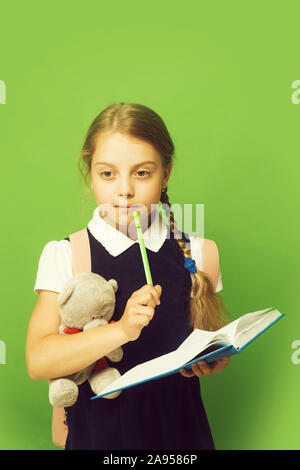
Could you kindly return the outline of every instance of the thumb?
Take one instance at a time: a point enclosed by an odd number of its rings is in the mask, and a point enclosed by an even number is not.
[[[157,291],[159,295],[161,295],[162,289],[163,288],[159,285],[156,285],[154,286]]]
[[[156,290],[158,293],[159,299],[159,301],[160,303],[160,299],[162,291],[162,287],[160,285],[156,285],[154,286]]]

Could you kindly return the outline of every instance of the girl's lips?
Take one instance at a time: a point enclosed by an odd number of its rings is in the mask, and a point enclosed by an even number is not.
[[[123,212],[127,212],[137,210],[137,206],[114,206],[117,208],[121,211]]]

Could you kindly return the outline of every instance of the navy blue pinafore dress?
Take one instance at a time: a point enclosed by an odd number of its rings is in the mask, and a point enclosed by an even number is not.
[[[199,378],[195,376],[188,378],[178,373],[145,382],[123,390],[117,398],[111,399],[100,398],[91,400],[94,394],[87,381],[80,385],[77,402],[72,407],[66,407],[68,433],[65,450],[182,450],[215,449],[214,444],[201,396]],[[147,249],[153,284],[160,284],[162,288],[161,303],[155,309],[154,316],[148,325],[143,328],[138,339],[122,345],[124,354],[121,362],[113,363],[107,358],[108,365],[117,368],[121,375],[138,364],[170,352],[178,347],[192,331],[188,323],[191,280],[189,271],[184,268],[184,256],[168,225],[168,233],[164,243],[157,253]],[[146,282],[139,244],[135,243],[121,254],[114,258],[87,228],[91,252],[91,271],[100,275],[108,280],[112,278],[118,282],[115,311],[112,320],[117,321],[122,317],[127,302],[132,293],[142,287]],[[183,232],[182,237],[189,243],[189,236]]]

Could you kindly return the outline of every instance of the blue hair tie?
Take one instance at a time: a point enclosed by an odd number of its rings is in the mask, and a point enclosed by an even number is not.
[[[184,260],[184,267],[190,271],[191,273],[195,273],[197,270],[195,262],[195,260],[189,257],[186,257]]]

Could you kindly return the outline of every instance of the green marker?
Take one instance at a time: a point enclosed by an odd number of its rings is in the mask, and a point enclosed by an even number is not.
[[[147,284],[149,284],[153,285],[150,269],[147,255],[145,246],[142,232],[141,227],[139,215],[138,211],[134,211],[133,216],[134,214],[134,219],[138,237],[140,249],[141,252],[144,269],[147,281]]]

